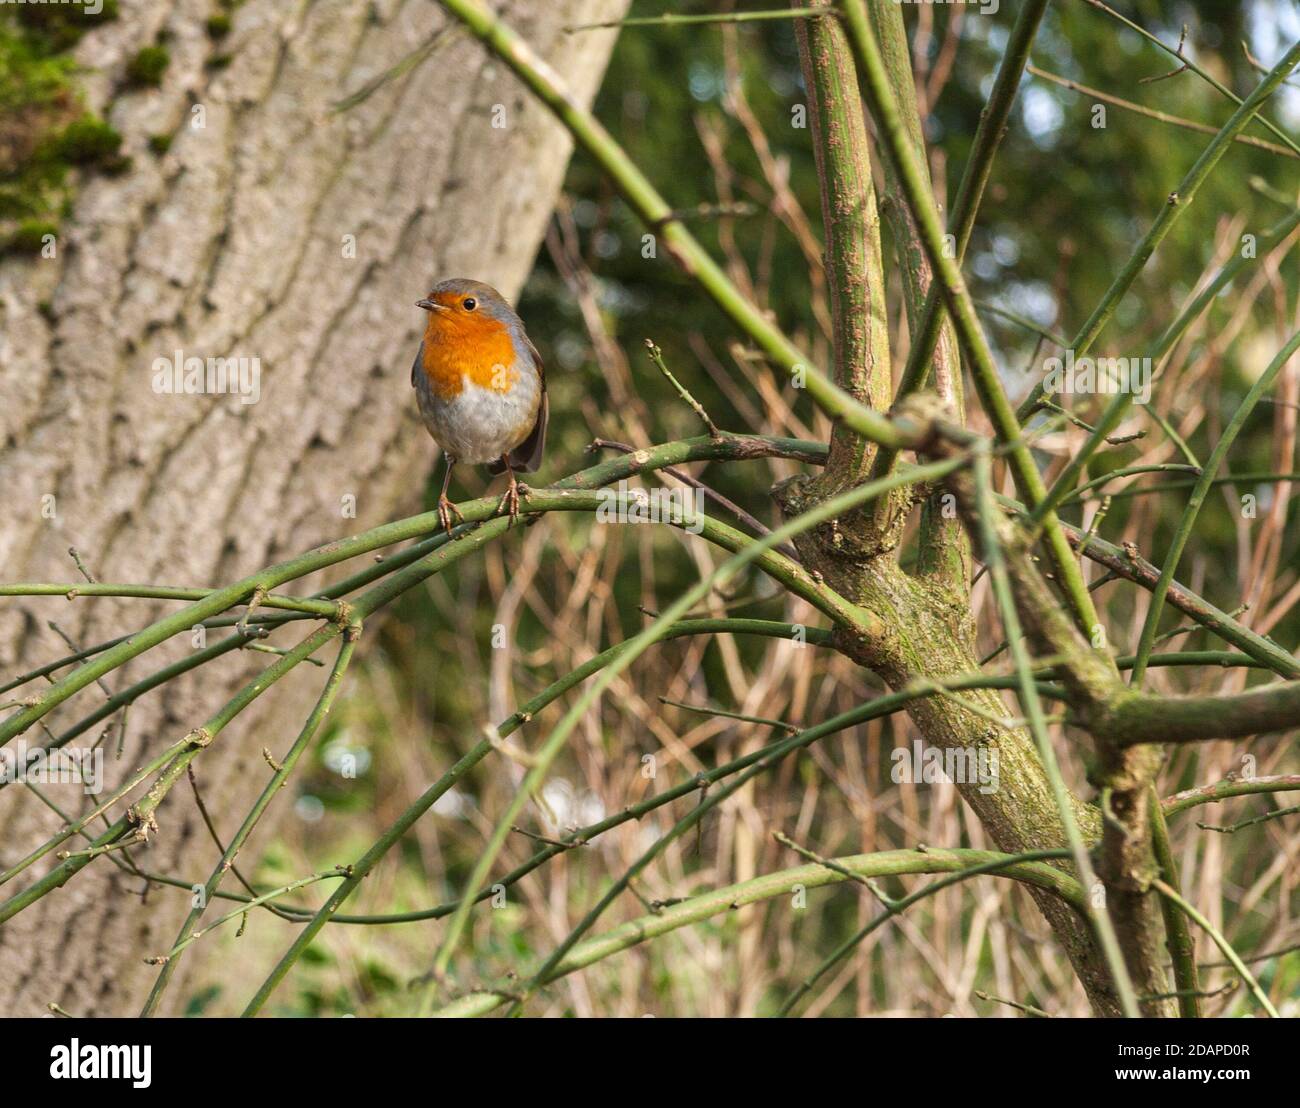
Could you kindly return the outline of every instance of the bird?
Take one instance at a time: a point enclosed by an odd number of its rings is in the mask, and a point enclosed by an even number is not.
[[[463,515],[447,496],[453,468],[458,462],[486,465],[491,475],[509,474],[509,485],[496,512],[508,511],[510,524],[517,520],[520,496],[528,496],[528,487],[517,481],[516,472],[536,472],[542,461],[549,410],[543,363],[520,318],[503,295],[490,285],[470,279],[456,278],[439,281],[416,305],[428,313],[424,334],[410,372],[424,425],[443,451],[447,461],[438,507],[439,520],[450,537],[453,516],[463,523]]]

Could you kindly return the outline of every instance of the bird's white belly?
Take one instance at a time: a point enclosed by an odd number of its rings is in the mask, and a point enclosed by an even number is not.
[[[426,387],[417,387],[421,412],[427,427],[444,451],[459,462],[482,464],[500,459],[524,441],[535,424],[540,406],[541,390],[536,375],[524,373],[519,375],[508,392],[482,387],[465,378],[460,394],[448,399],[437,397]]]

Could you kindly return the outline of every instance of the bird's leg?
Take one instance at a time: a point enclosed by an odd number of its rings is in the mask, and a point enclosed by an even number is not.
[[[449,538],[452,531],[451,516],[455,516],[459,522],[464,522],[464,518],[457,506],[450,501],[447,494],[455,459],[447,454],[447,461],[442,488],[437,504],[439,519]]]
[[[500,515],[502,511],[508,511],[509,519],[512,524],[518,520],[519,510],[520,490],[521,486],[517,480],[513,469],[510,465],[508,456],[503,456],[502,460],[506,467],[506,471],[509,479],[509,485],[498,506],[496,514]]]

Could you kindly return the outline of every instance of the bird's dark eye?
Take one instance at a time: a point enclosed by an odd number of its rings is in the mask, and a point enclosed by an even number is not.
[[[472,297],[467,297],[463,302],[463,306],[466,311],[474,311],[477,305],[477,301]]]

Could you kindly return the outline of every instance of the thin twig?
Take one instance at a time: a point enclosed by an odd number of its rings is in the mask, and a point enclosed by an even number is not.
[[[661,695],[657,698],[661,703],[695,713],[719,717],[773,727],[792,733],[801,729],[797,726],[781,720],[737,713],[706,705],[695,705],[672,699]]]
[[[775,9],[741,12],[694,14],[686,15],[671,13],[658,16],[636,17],[574,25],[563,26],[564,33],[574,33],[592,30],[616,28],[661,26],[666,27],[712,24],[726,24],[807,18],[835,17],[839,13],[831,7]]]
[[[1221,932],[1191,904],[1165,882],[1157,878],[1151,885],[1164,896],[1172,901],[1210,936],[1247,986],[1260,1005],[1271,1018],[1281,1017],[1244,962]]]
[[[660,347],[652,339],[646,338],[644,342],[652,362],[667,379],[683,400],[689,405],[704,424],[711,438],[716,440],[721,438],[722,434],[704,408],[673,374],[666,364]]]
[[[1300,805],[1286,808],[1278,809],[1225,826],[1213,825],[1198,821],[1197,826],[1204,830],[1227,834],[1233,834],[1240,830],[1289,815],[1300,813]]]

